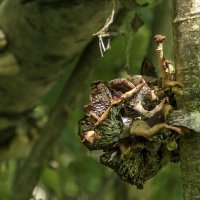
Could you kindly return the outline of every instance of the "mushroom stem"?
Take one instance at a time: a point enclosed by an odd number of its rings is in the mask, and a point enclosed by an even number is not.
[[[156,50],[157,54],[160,64],[160,69],[162,77],[162,87],[164,87],[165,75],[165,71],[163,67],[164,58],[163,49],[163,41],[165,40],[165,36],[161,35],[155,35],[154,39],[155,39],[157,46]]]

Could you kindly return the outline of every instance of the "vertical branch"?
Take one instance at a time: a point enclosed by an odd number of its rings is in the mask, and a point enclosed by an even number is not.
[[[199,80],[200,72],[200,1],[190,0],[174,0],[173,11],[173,26],[175,58],[176,70],[176,77],[177,81],[184,85],[184,90],[182,96],[177,96],[178,109],[184,110],[187,114],[188,113],[196,111],[200,111],[200,78]],[[200,135],[195,133],[188,135],[183,137],[180,141],[181,172],[182,182],[185,200],[193,200],[200,199],[200,169],[199,165],[200,161]],[[189,123],[195,123],[193,120]]]

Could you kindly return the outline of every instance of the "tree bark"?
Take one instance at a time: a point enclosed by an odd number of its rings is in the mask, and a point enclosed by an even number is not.
[[[184,85],[183,90],[183,96],[177,96],[177,105],[180,112],[179,112],[182,116],[177,118],[182,118],[182,124],[179,120],[179,124],[193,129],[189,135],[186,134],[180,141],[181,173],[184,197],[185,200],[195,200],[200,199],[200,166],[199,168],[200,160],[200,131],[199,127],[200,117],[199,113],[200,111],[200,83],[199,79],[200,75],[200,1],[196,0],[174,0],[173,11],[173,21],[174,43],[175,56],[176,70],[176,77],[177,81]]]

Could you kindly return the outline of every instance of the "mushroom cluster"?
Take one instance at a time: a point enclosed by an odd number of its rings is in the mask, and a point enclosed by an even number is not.
[[[110,80],[110,82],[100,81],[94,82],[91,86],[91,92],[88,104],[83,108],[86,114],[84,118],[79,121],[79,135],[83,144],[87,146],[89,150],[103,150],[103,155],[100,156],[100,162],[104,165],[113,169],[119,176],[122,180],[135,185],[139,188],[143,188],[144,183],[155,175],[168,161],[175,162],[179,160],[176,141],[182,132],[180,128],[167,124],[167,117],[172,110],[176,108],[176,104],[172,87],[163,87],[161,79],[137,75],[127,78]]]

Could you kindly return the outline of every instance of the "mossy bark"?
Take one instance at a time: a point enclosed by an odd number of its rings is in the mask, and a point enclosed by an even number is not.
[[[200,6],[200,2],[193,0],[174,0],[173,11],[173,20],[174,42],[175,57],[176,69],[176,75],[177,81],[184,85],[183,90],[183,96],[177,96],[177,101],[178,109],[183,110],[182,114],[183,113],[191,113],[186,115],[188,117],[182,116],[187,122],[190,127],[198,126],[193,130],[199,130],[199,125],[194,125],[199,120],[193,120],[189,121],[189,116],[193,113],[200,111],[200,78],[199,80],[200,72]],[[183,188],[184,198],[186,200],[193,200],[200,199],[200,169],[199,165],[200,161],[200,133],[192,131],[190,135],[185,135],[180,141],[181,172]],[[199,117],[197,115],[196,119]]]

